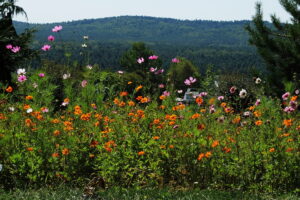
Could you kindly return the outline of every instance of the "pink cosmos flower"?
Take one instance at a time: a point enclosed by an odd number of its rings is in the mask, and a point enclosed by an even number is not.
[[[81,83],[82,88],[83,87],[86,87],[88,82],[86,81],[88,80],[83,80]]]
[[[166,86],[163,84],[159,84],[158,87],[160,88],[164,88]]]
[[[190,77],[184,81],[185,85],[190,85],[196,82],[196,78]]]
[[[52,41],[51,42],[55,40],[55,37],[51,35],[49,36],[48,37],[48,41]]]
[[[224,96],[219,96],[217,99],[220,101],[224,100]]]
[[[151,56],[150,55],[148,59],[151,60],[157,60],[158,58],[158,56],[154,55]]]
[[[138,57],[137,62],[140,64],[144,62],[144,58],[142,57],[140,58],[139,59]]]
[[[173,129],[175,129],[179,128],[179,125],[175,125],[174,124]]]
[[[21,48],[18,46],[13,47],[11,50],[14,54],[15,53],[19,52]]]
[[[201,97],[207,96],[209,94],[206,92],[202,92],[198,95]]]
[[[43,51],[49,51],[51,47],[51,46],[47,44],[45,45],[41,48]]]
[[[215,112],[215,108],[214,105],[212,105],[209,107],[209,111],[211,114]]]
[[[261,101],[260,99],[257,99],[255,103],[255,107],[256,106],[260,105]]]
[[[156,68],[155,68],[151,67],[150,70],[150,72],[154,72],[158,69]]]
[[[230,93],[232,94],[235,93],[235,92],[237,88],[234,86],[233,85],[230,89]]]
[[[40,73],[39,76],[40,77],[44,77],[46,75],[44,73]]]
[[[6,49],[12,49],[14,47],[10,44],[8,44],[7,46],[6,44]]]
[[[24,75],[21,75],[18,77],[18,81],[21,83],[26,81],[27,79],[28,78]]]
[[[287,100],[290,95],[289,91],[288,93],[287,91],[286,93],[282,95],[282,99],[285,100]]]
[[[173,58],[172,61],[172,63],[179,63],[181,61],[179,59],[175,58]]]
[[[290,107],[294,108],[295,110],[297,107],[297,101],[290,101],[289,103]]]
[[[164,69],[161,69],[155,72],[156,75],[161,74],[164,72]]]
[[[163,96],[170,96],[170,92],[166,91],[164,91],[163,94]]]
[[[293,112],[295,109],[290,106],[289,107],[285,107],[284,112],[289,113]]]
[[[50,112],[48,111],[50,110],[46,107],[44,107],[40,110],[44,113]]]
[[[62,26],[60,24],[59,26],[55,26],[52,30],[52,32],[58,32],[62,30]]]

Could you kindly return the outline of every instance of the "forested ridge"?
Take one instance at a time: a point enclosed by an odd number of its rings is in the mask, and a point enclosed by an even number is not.
[[[20,32],[27,28],[32,28],[36,29],[34,47],[37,48],[46,43],[49,32],[55,25],[59,24],[63,26],[63,30],[57,38],[55,50],[46,56],[51,59],[60,60],[64,57],[67,50],[76,60],[83,50],[81,46],[86,41],[83,41],[83,36],[89,36],[88,44],[89,58],[90,64],[98,64],[103,68],[111,68],[115,69],[119,68],[119,57],[130,47],[133,42],[139,41],[144,42],[159,55],[164,58],[164,65],[167,66],[170,59],[176,56],[180,56],[185,57],[190,60],[201,69],[212,63],[216,69],[247,71],[250,67],[263,68],[262,62],[256,52],[254,47],[250,46],[248,42],[248,35],[244,27],[251,21],[231,21],[179,20],[175,19],[135,16],[123,16],[98,19],[91,19],[59,23],[37,24],[33,24],[21,22],[15,22],[16,30]],[[64,41],[65,45],[61,45],[60,41]]]

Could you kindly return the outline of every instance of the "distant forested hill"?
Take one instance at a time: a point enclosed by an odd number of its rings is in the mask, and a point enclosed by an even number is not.
[[[123,16],[98,19],[92,19],[68,22],[47,24],[31,24],[20,22],[15,22],[15,26],[19,32],[27,28],[36,28],[34,47],[38,47],[47,42],[47,38],[50,34],[57,35],[51,32],[52,28],[56,25],[63,25],[63,30],[56,39],[65,41],[64,47],[60,46],[56,43],[56,50],[48,54],[48,57],[55,60],[62,60],[66,51],[71,52],[73,58],[78,58],[82,49],[81,44],[84,42],[82,37],[85,35],[89,36],[88,48],[90,53],[90,64],[98,63],[101,67],[117,69],[119,65],[118,61],[123,52],[130,48],[132,42],[140,41],[144,42],[162,58],[166,67],[170,59],[176,56],[182,56],[189,59],[201,69],[210,64],[214,65],[218,69],[223,69],[228,70],[232,69],[237,70],[244,71],[253,66],[262,69],[263,65],[261,60],[257,54],[254,47],[249,46],[248,41],[248,35],[243,27],[251,21],[241,21],[223,22],[198,20],[194,21],[163,18],[132,16]]]

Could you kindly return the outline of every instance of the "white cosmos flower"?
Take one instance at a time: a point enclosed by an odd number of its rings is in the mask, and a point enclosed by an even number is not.
[[[26,112],[29,113],[33,112],[33,110],[34,109],[30,108],[29,109],[28,108]]]
[[[15,110],[15,108],[13,107],[9,107],[8,110],[12,112],[16,111]]]
[[[82,48],[87,48],[87,44],[83,43],[85,44],[82,44]]]
[[[245,98],[247,95],[247,91],[244,89],[242,89],[239,94],[240,98]]]
[[[256,84],[260,84],[262,80],[260,78],[256,78],[255,82]]]
[[[86,65],[87,69],[91,70],[93,67],[92,65],[87,65],[87,67]]]
[[[22,70],[21,68],[17,70],[17,74],[20,75],[25,75],[26,74],[26,70],[23,68]]]
[[[69,73],[67,74],[63,74],[63,79],[65,80],[71,77],[71,74]]]
[[[35,88],[39,87],[38,86],[38,85],[35,81],[33,84],[34,89]]]
[[[2,171],[3,167],[2,163],[1,165],[0,163],[0,173]]]

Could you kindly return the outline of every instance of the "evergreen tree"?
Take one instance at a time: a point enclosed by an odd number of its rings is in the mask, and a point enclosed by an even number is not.
[[[131,72],[144,73],[149,71],[150,67],[161,68],[163,62],[159,59],[155,60],[150,60],[149,57],[154,55],[154,52],[148,48],[145,44],[146,43],[139,42],[135,42],[137,43],[133,43],[132,48],[125,52],[122,57],[121,56],[120,63],[121,67],[125,69],[126,71]],[[140,63],[138,63],[138,59],[142,59]]]
[[[31,57],[36,54],[36,53],[29,48],[29,45],[31,41],[33,30],[26,30],[23,34],[18,35],[13,25],[12,16],[19,14],[26,14],[24,10],[20,7],[15,4],[15,0],[0,0],[0,72],[1,70],[0,77],[0,81],[5,82],[11,84],[11,74],[15,69],[15,67],[25,61]],[[10,47],[6,46],[10,44]],[[20,48],[19,51],[16,49]],[[14,49],[14,47],[18,47]]]
[[[299,88],[300,72],[300,8],[300,0],[279,0],[284,9],[291,15],[291,23],[282,23],[276,15],[272,15],[271,18],[273,26],[266,25],[263,20],[263,14],[261,10],[261,4],[257,2],[256,9],[256,14],[253,18],[253,25],[247,25],[246,28],[250,35],[250,43],[256,46],[259,53],[264,60],[270,73],[270,86],[274,92],[279,93],[284,89],[284,83],[289,82],[294,82],[295,86]]]

